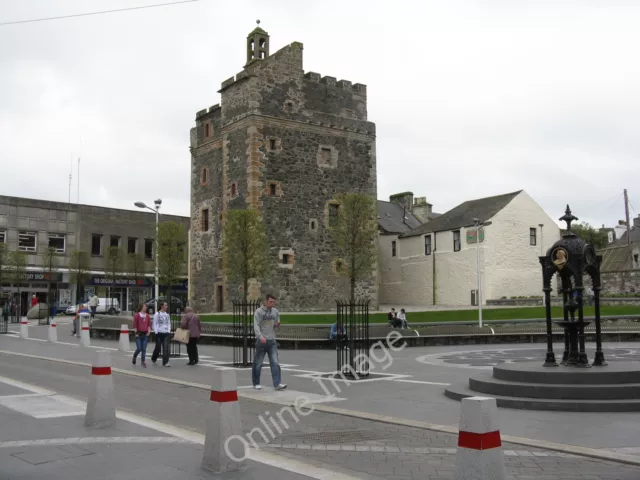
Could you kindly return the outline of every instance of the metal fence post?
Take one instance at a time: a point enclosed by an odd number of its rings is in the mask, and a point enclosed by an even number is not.
[[[346,302],[337,300],[336,328],[337,372],[345,376],[369,377],[370,369],[369,351],[370,347],[369,328],[369,301],[355,302]]]
[[[255,310],[261,306],[259,301],[241,301],[233,300],[233,324],[232,328],[233,336],[233,366],[248,367],[252,365],[255,346],[255,333],[253,327],[253,318]]]
[[[170,343],[169,354],[170,357],[181,357],[181,343],[174,340],[175,330],[180,327],[181,316],[174,314],[175,315],[170,315],[171,321]]]

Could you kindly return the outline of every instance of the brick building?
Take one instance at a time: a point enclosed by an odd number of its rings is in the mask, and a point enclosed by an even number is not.
[[[58,267],[51,277],[56,305],[65,306],[77,303],[76,292],[68,267],[71,253],[76,250],[86,252],[89,258],[90,276],[84,290],[85,297],[95,292],[100,297],[118,298],[122,310],[132,310],[134,298],[147,300],[153,297],[155,245],[155,215],[150,212],[128,210],[16,197],[0,196],[0,243],[4,244],[7,251],[24,251],[27,255],[27,278],[20,284],[22,311],[26,312],[31,296],[35,294],[42,301],[46,301],[49,276],[43,269],[43,257],[49,247],[54,247],[59,255]],[[108,249],[113,246],[120,247],[124,254],[139,253],[143,260],[143,270],[147,273],[135,281],[125,270],[115,283],[105,275],[105,260]],[[170,221],[182,224],[189,230],[189,217],[162,215],[161,221]],[[5,278],[0,286],[5,294],[17,294],[17,285]],[[174,287],[174,291],[183,290],[186,294],[187,286],[186,281]]]
[[[233,299],[241,297],[240,285],[229,283],[221,264],[222,234],[226,212],[230,209],[259,208],[266,223],[270,248],[271,268],[267,278],[252,281],[249,288],[252,298],[270,291],[276,294],[283,310],[333,310],[336,298],[343,298],[347,280],[335,274],[333,264],[335,253],[328,228],[339,207],[334,196],[344,192],[359,192],[376,197],[375,125],[367,120],[367,86],[303,70],[303,45],[295,42],[270,55],[270,36],[258,26],[247,38],[247,63],[241,72],[223,82],[220,91],[221,103],[196,113],[196,124],[190,133],[192,161],[191,192],[190,281],[192,303],[198,311],[229,311]],[[377,304],[377,273],[372,272],[371,277],[358,285],[358,295],[369,298]]]

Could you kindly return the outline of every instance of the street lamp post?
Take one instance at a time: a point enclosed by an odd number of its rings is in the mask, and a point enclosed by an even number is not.
[[[158,311],[159,283],[159,271],[158,248],[158,236],[159,214],[159,209],[162,203],[162,199],[158,199],[154,201],[155,206],[155,210],[147,205],[143,202],[134,202],[136,207],[150,210],[156,214],[156,221],[155,226],[156,234],[155,238],[156,242],[155,255],[155,275],[154,282],[155,286],[154,303],[154,313]]]
[[[482,328],[483,327],[483,323],[482,298],[482,284],[481,280],[480,257],[479,249],[480,239],[480,226],[487,226],[493,223],[489,221],[481,223],[479,219],[475,218],[473,220],[475,226],[476,232],[476,252],[477,274],[477,297],[478,307],[479,327]]]
[[[540,256],[544,256],[544,251],[543,232],[543,228],[544,224],[540,223],[538,226],[540,227]],[[545,306],[545,296],[543,292],[542,301],[542,306]]]

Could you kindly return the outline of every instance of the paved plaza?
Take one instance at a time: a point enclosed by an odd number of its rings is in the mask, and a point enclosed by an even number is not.
[[[406,348],[397,352],[377,350],[373,372],[380,374],[367,380],[323,382],[318,377],[335,369],[335,350],[280,350],[284,382],[290,387],[281,393],[271,389],[269,367],[262,368],[264,391],[252,390],[249,369],[236,369],[244,432],[261,426],[259,417],[273,416],[302,395],[316,408],[312,414],[291,423],[267,443],[256,436],[260,453],[292,464],[286,475],[265,464],[265,478],[320,478],[324,471],[350,478],[414,478],[453,479],[460,404],[443,396],[445,385],[463,381],[479,369],[489,369],[498,362],[543,360],[544,349],[539,345],[524,344],[495,346]],[[0,337],[0,377],[39,386],[78,401],[86,401],[90,364],[97,348],[111,351],[118,410],[201,436],[205,429],[199,413],[207,406],[207,391],[213,369],[231,368],[232,349],[218,346],[200,346],[201,362],[197,367],[186,367],[186,356],[171,359],[172,368],[132,366],[129,353],[117,351],[117,342],[92,339],[92,347],[80,347],[78,339],[65,332],[66,325],[59,325],[59,344],[46,344],[46,327],[30,327],[30,340],[18,339],[16,333]],[[640,414],[591,414],[498,409],[509,479],[637,479],[637,466],[601,457],[640,460]],[[176,442],[152,444],[154,449],[170,448],[172,452],[185,451],[184,459],[191,458],[186,478],[198,478],[201,446],[188,435],[176,436],[161,432],[96,433],[64,431],[62,425],[83,425],[80,413],[69,412],[69,416],[57,418],[51,427],[34,430],[28,441],[50,438],[122,436],[158,438],[132,446],[144,450],[150,442]],[[605,344],[607,360],[637,360],[635,344]],[[90,450],[126,451],[126,444],[82,444]],[[4,423],[8,399],[16,391],[0,389],[0,414]],[[58,453],[45,453],[56,462],[91,462],[91,455],[56,460]],[[2,442],[15,441],[20,431],[3,433]],[[601,458],[576,454],[575,447],[584,447]],[[97,478],[131,478],[114,471],[112,475]],[[178,468],[179,460],[167,461],[166,468]],[[529,441],[510,443],[510,437],[521,437]],[[29,422],[54,421],[29,417]],[[300,464],[313,470],[305,473]],[[6,446],[0,452],[7,456]]]

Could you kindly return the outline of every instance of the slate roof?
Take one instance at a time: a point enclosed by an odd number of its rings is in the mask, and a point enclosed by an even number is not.
[[[640,243],[640,228],[632,228],[630,232],[631,236],[631,243]],[[612,245],[621,246],[627,246],[627,233],[626,231],[621,235],[620,239],[616,240]]]
[[[462,227],[473,225],[473,219],[477,218],[482,222],[488,221],[509,204],[522,190],[511,193],[467,201],[459,205],[438,217],[410,231],[400,235],[401,238],[416,236],[434,232],[448,231],[458,229]]]
[[[631,260],[629,256],[629,251],[625,243],[625,246],[612,246],[598,251],[598,254],[602,255],[601,271],[604,272],[629,270],[631,266]]]
[[[378,223],[380,228],[388,233],[398,233],[407,232],[420,226],[421,222],[410,212],[404,210],[401,204],[377,200]],[[403,221],[403,212],[407,218],[405,224]]]

